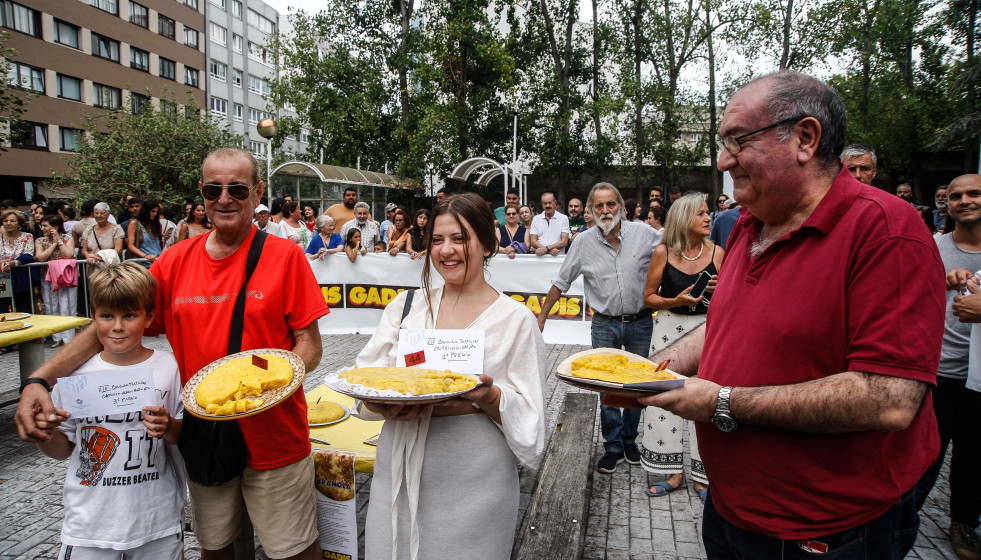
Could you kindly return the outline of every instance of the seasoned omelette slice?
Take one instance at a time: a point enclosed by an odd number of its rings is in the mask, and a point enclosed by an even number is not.
[[[657,367],[654,363],[628,361],[625,356],[613,354],[593,354],[573,361],[572,376],[616,383],[636,383],[672,379],[676,378],[673,374],[665,370],[655,373]],[[612,357],[621,358],[623,361],[605,360],[596,360],[585,363],[597,364],[585,367],[577,367],[577,364],[582,364],[585,358]],[[619,361],[610,369],[597,368],[597,365],[609,366]]]
[[[627,357],[619,354],[591,354],[579,358],[573,361],[572,368],[574,372],[579,369],[589,369],[606,371],[610,372],[614,371],[616,367],[628,362]]]
[[[385,367],[375,367],[371,368],[356,368],[340,373],[339,377],[352,384],[357,384],[380,390],[392,390],[406,395],[417,396],[430,394],[459,392],[469,390],[477,385],[477,380],[473,377],[444,370],[434,370],[411,368]]]
[[[267,361],[268,369],[262,369],[252,364],[252,355],[246,356],[228,362],[219,366],[202,380],[195,391],[195,398],[198,404],[212,415],[227,415],[246,412],[262,405],[262,399],[254,399],[249,397],[261,397],[264,391],[275,389],[289,385],[292,381],[293,371],[291,364],[283,357],[267,354],[257,355]]]

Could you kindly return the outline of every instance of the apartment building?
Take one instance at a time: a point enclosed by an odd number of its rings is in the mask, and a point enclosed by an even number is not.
[[[277,117],[296,114],[288,108],[272,106],[269,99],[270,81],[278,76],[279,68],[275,53],[269,48],[270,36],[278,30],[279,12],[260,0],[200,0],[206,4],[205,12],[207,23],[207,80],[208,110],[214,115],[227,121],[231,131],[243,137],[243,147],[250,150],[261,161],[265,161],[269,142],[258,134],[256,126],[263,118]],[[287,152],[304,152],[308,144],[304,133],[285,141],[282,149]]]
[[[11,35],[5,45],[17,51],[7,78],[9,84],[35,94],[20,120],[12,124],[11,146],[0,157],[0,199],[28,200],[55,171],[62,173],[84,130],[100,128],[98,118],[109,110],[139,111],[148,103],[160,104],[161,99],[182,103],[190,93],[198,107],[207,107],[205,87],[206,58],[205,54],[206,34],[203,0],[0,0],[0,27]]]

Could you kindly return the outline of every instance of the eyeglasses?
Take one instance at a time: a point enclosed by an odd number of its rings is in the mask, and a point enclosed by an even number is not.
[[[783,119],[761,128],[738,136],[728,135],[724,137],[720,135],[716,135],[716,142],[719,148],[727,150],[733,155],[738,154],[741,150],[741,146],[740,141],[750,136],[791,122],[796,122],[806,117],[804,116]]]
[[[238,184],[224,185],[209,183],[202,186],[200,190],[203,198],[210,201],[217,200],[221,195],[223,190],[227,189],[230,196],[237,200],[244,200],[248,198],[252,192],[251,187],[245,184]]]
[[[518,214],[515,212],[507,212],[506,211],[505,216],[515,216]]]

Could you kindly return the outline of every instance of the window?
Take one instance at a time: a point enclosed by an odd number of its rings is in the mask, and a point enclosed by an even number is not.
[[[261,79],[253,75],[249,74],[248,77],[248,91],[255,93],[261,93]]]
[[[25,149],[48,150],[47,133],[47,125],[43,123],[39,123],[27,121],[11,121],[10,128],[10,139],[12,147]]]
[[[191,106],[185,106],[185,118],[190,119],[200,119],[201,114],[201,110],[199,108]]]
[[[185,5],[186,5],[196,10],[199,8],[198,0],[183,0]]]
[[[148,8],[131,0],[129,2],[130,15],[129,20],[132,23],[144,28],[148,28],[149,22],[149,13]]]
[[[243,112],[244,108],[242,104],[234,103],[234,110],[233,117],[235,121],[242,122],[243,120]]]
[[[81,101],[81,80],[73,77],[57,74],[58,88],[58,96],[62,98],[78,101]]]
[[[310,141],[310,135],[309,131],[301,129],[300,136],[300,141],[305,143],[309,143]]]
[[[113,87],[97,83],[93,83],[93,103],[96,107],[100,107],[108,109],[117,109],[121,107],[122,99],[122,90],[118,88]]]
[[[0,0],[0,25],[36,37],[40,37],[41,24],[40,19],[40,12],[26,7],[8,0]]]
[[[59,127],[60,140],[61,150],[73,152],[78,150],[78,137],[82,131],[76,129],[61,127]]]
[[[170,80],[176,80],[176,64],[174,61],[161,57],[159,59],[159,76]]]
[[[136,93],[132,93],[131,96],[132,110],[133,114],[141,114],[144,110],[150,103],[150,97],[148,96]]]
[[[253,42],[249,41],[248,44],[249,54],[249,58],[268,65],[273,65],[273,57],[271,51],[268,50]]]
[[[264,142],[250,141],[250,150],[255,156],[260,157],[265,157],[266,145]]]
[[[213,60],[211,60],[209,67],[209,73],[211,77],[218,80],[223,82],[226,81],[227,68],[226,64]]]
[[[119,42],[115,40],[93,33],[91,34],[92,42],[92,54],[96,56],[117,62],[119,62]]]
[[[237,34],[233,34],[233,45],[232,45],[234,52],[241,53],[243,52],[243,37]]]
[[[226,44],[227,38],[227,31],[225,27],[220,26],[213,22],[210,25],[210,35],[211,41],[223,46],[227,45]]]
[[[175,39],[175,32],[176,28],[174,19],[158,14],[158,31],[160,35],[170,39]]]
[[[270,114],[264,112],[250,107],[249,112],[249,123],[255,125],[260,121],[271,116]]]
[[[199,71],[190,67],[185,66],[185,84],[194,87],[199,87]]]
[[[197,31],[191,28],[184,26],[184,44],[192,48],[197,49],[199,45],[199,35]]]
[[[43,69],[25,65],[15,61],[11,61],[8,70],[8,82],[11,86],[35,91],[43,94],[45,91],[45,75]]]
[[[223,10],[227,9],[226,8],[226,5],[225,0],[210,0],[211,4],[216,6]]]
[[[145,72],[149,72],[149,52],[130,46],[130,67]]]
[[[233,73],[232,82],[235,87],[242,87],[243,76],[243,72],[241,70],[233,69]]]
[[[160,100],[160,109],[162,113],[170,115],[176,115],[178,106],[176,102],[172,101],[164,100]]]
[[[236,18],[241,19],[243,12],[243,6],[241,1],[237,0],[232,0],[232,13]]]
[[[118,0],[90,0],[90,5],[98,8],[102,10],[113,14],[118,16]]]
[[[248,11],[248,21],[249,25],[256,28],[265,33],[271,34],[275,32],[275,24],[270,20],[264,17],[250,8]]]
[[[78,27],[59,20],[54,20],[55,42],[78,49],[79,47],[79,29]]]
[[[214,115],[223,117],[227,117],[227,101],[223,99],[215,97],[210,97],[210,112]]]

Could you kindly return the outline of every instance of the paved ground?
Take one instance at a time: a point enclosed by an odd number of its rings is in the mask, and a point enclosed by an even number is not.
[[[665,498],[650,499],[642,492],[650,480],[641,467],[622,464],[613,475],[596,474],[593,479],[584,556],[588,559],[705,558],[700,541],[701,503],[693,490],[675,492]],[[55,558],[59,545],[59,533],[62,516],[61,483],[64,477],[64,464],[43,456],[35,447],[18,441],[13,421],[14,406],[0,409],[0,558]],[[946,536],[948,480],[946,467],[922,513],[920,535],[910,558],[935,559],[956,559]],[[308,376],[305,385],[309,389],[319,384],[325,373],[351,363],[368,339],[364,335],[324,336],[324,362]],[[548,418],[547,433],[552,434],[566,392],[578,390],[558,382],[551,374],[546,389]],[[17,356],[13,353],[0,357],[0,392],[17,385]],[[523,469],[520,474],[521,488],[520,525],[537,481],[537,469]],[[551,371],[565,357],[585,347],[570,345],[548,345],[548,364]],[[362,530],[370,476],[359,475],[358,507]],[[191,532],[186,542],[187,560],[199,559],[200,552]],[[602,453],[598,416],[594,435],[594,460]],[[147,347],[166,348],[164,339],[146,339]]]

